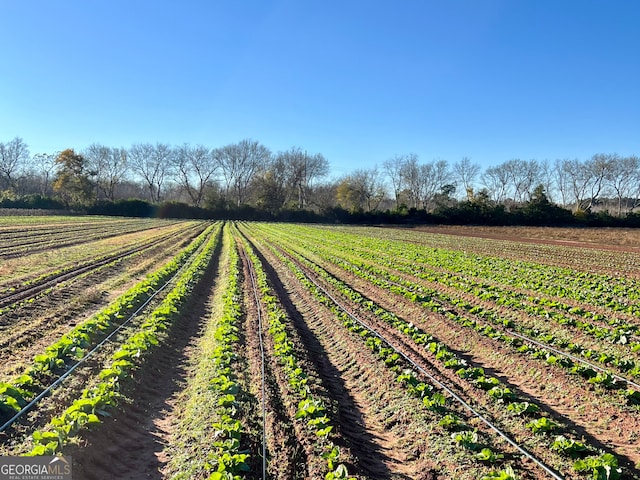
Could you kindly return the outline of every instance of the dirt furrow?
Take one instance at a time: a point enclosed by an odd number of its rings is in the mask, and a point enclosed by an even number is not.
[[[172,419],[181,408],[177,401],[178,395],[188,380],[188,367],[191,355],[210,311],[209,304],[214,291],[214,282],[219,254],[214,254],[214,258],[192,296],[170,328],[162,345],[154,349],[140,369],[136,371],[130,381],[123,384],[122,389],[128,399],[119,405],[113,416],[94,428],[82,434],[79,445],[66,447],[62,452],[73,457],[74,478],[81,479],[117,478],[121,479],[162,478],[162,471],[168,460],[163,451],[171,436],[174,423]]]
[[[265,403],[266,413],[266,422],[264,426],[267,451],[267,472],[270,477],[276,479],[300,479],[309,478],[309,460],[308,450],[309,443],[308,434],[302,431],[295,420],[297,401],[287,387],[287,380],[273,351],[273,343],[267,331],[268,323],[264,307],[257,305],[247,257],[241,254],[243,261],[243,289],[246,318],[244,328],[247,341],[249,365],[253,380],[251,393]],[[264,365],[265,397],[262,397],[262,358],[260,342],[259,312],[261,316],[263,347],[265,352]]]
[[[431,333],[437,333],[437,337],[453,350],[462,354],[477,366],[481,366],[531,399],[554,417],[561,419],[568,428],[589,439],[596,446],[614,451],[621,459],[626,468],[636,475],[640,474],[635,466],[640,460],[640,440],[634,432],[640,431],[640,418],[635,410],[624,406],[610,393],[606,394],[595,387],[557,367],[547,366],[525,354],[519,354],[507,346],[479,334],[471,329],[465,328],[442,316],[428,312],[409,300],[393,294],[331,264],[325,263],[323,267],[369,298],[373,298],[383,307],[398,313],[402,318],[410,318],[414,324]]]
[[[342,437],[341,447],[348,450],[355,461],[349,471],[362,478],[383,479],[420,479],[435,478],[434,465],[425,449],[425,418],[421,415],[419,402],[409,397],[399,389],[388,389],[395,381],[393,375],[364,347],[359,339],[348,333],[329,310],[319,304],[280,261],[265,249],[260,249],[268,262],[267,273],[293,322],[303,346],[316,370],[328,397],[332,399],[336,416],[337,433]]]

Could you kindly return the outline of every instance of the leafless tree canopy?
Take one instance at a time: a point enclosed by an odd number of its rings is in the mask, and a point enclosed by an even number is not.
[[[173,149],[167,144],[159,143],[153,145],[149,143],[143,144],[134,144],[129,151],[129,163],[131,170],[142,178],[148,189],[149,197],[152,202],[159,202],[162,198],[162,190],[166,179],[170,172],[172,164]]]
[[[473,187],[476,179],[481,169],[480,165],[471,162],[471,159],[467,157],[463,157],[460,161],[454,163],[452,169],[453,179],[461,186],[465,196],[467,196],[473,193]]]
[[[93,200],[114,201],[123,198],[137,197],[156,203],[166,199],[185,201],[196,207],[211,205],[254,205],[273,212],[283,209],[301,209],[324,210],[340,205],[349,209],[367,211],[383,208],[431,210],[460,201],[476,201],[480,198],[508,208],[533,201],[543,191],[547,199],[576,212],[604,209],[621,216],[640,208],[640,160],[639,156],[598,153],[587,159],[524,160],[515,158],[483,169],[467,157],[451,164],[441,158],[423,162],[415,153],[399,154],[383,162],[382,168],[359,169],[339,179],[325,180],[330,173],[329,161],[321,153],[310,153],[298,146],[275,154],[257,141],[246,139],[217,148],[185,144],[175,147],[162,143],[137,143],[128,148],[116,148],[94,143],[80,153],[83,160],[83,188]],[[27,145],[19,136],[12,140],[0,143],[0,191],[4,197],[35,194],[54,196],[53,181],[59,174],[58,153],[41,153],[31,156]]]
[[[16,184],[16,175],[26,164],[29,159],[29,151],[27,146],[21,137],[16,137],[7,143],[0,142],[0,179],[1,185],[5,188],[15,188]]]
[[[193,206],[201,207],[207,186],[211,186],[214,181],[214,175],[220,165],[215,161],[213,153],[207,147],[200,145],[192,147],[186,143],[176,149],[173,157],[175,174],[178,182],[186,191]]]
[[[238,206],[244,204],[248,197],[248,189],[255,175],[267,167],[271,158],[271,152],[267,148],[256,141],[245,139],[236,144],[231,144],[215,150],[214,156],[221,168],[223,177],[225,182],[225,195],[230,199]]]
[[[128,170],[128,153],[126,149],[122,148],[113,148],[94,143],[87,148],[83,155],[87,162],[87,167],[96,185],[96,197],[98,200],[103,199],[110,201],[114,201],[116,188],[124,179]]]

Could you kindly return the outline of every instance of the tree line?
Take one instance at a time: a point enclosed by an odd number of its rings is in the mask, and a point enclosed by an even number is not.
[[[321,215],[338,212],[369,217],[374,213],[386,212],[394,217],[421,214],[439,215],[444,219],[489,212],[495,217],[533,207],[558,208],[571,212],[574,217],[602,212],[619,218],[631,215],[640,207],[640,160],[636,155],[596,154],[587,159],[526,160],[512,159],[484,169],[466,157],[452,163],[441,159],[423,162],[415,153],[396,155],[375,166],[355,170],[338,178],[332,177],[327,159],[321,153],[310,153],[298,146],[275,153],[257,141],[248,139],[216,148],[186,144],[175,146],[164,143],[136,143],[127,148],[93,144],[81,151],[67,149],[60,152],[31,154],[23,139],[18,137],[0,144],[0,200],[4,206],[35,198],[44,204],[47,200],[66,209],[82,209],[134,199],[153,205],[173,202],[204,210],[229,211],[248,208],[275,216],[284,212],[300,211]]]

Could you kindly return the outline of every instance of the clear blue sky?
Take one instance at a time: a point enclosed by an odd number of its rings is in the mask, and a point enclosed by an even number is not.
[[[277,152],[297,145],[313,153],[322,153],[331,162],[333,175],[373,166],[397,154],[415,152],[423,162],[441,158],[453,163],[466,155],[484,167],[513,159],[589,158],[594,153],[640,154],[640,0],[560,0],[286,1],[0,0],[0,142],[21,136],[34,154],[72,148],[80,150],[95,142],[119,148],[142,142],[191,143],[217,147],[251,137]]]

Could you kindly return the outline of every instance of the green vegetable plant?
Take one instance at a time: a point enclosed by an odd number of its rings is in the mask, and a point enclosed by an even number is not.
[[[504,470],[497,471],[493,471],[488,474],[481,477],[481,480],[519,480],[511,466],[507,466]]]
[[[339,450],[329,436],[333,428],[327,415],[327,409],[321,400],[313,396],[307,383],[307,376],[300,366],[286,327],[287,316],[280,306],[276,296],[274,295],[261,263],[248,240],[243,239],[244,249],[254,269],[258,288],[261,295],[261,301],[266,305],[267,317],[267,330],[274,343],[274,352],[283,368],[288,379],[288,383],[292,390],[300,399],[295,418],[305,421],[307,426],[315,433],[323,452],[322,456],[326,461],[326,479],[348,479],[348,472],[344,464],[338,462]]]
[[[478,441],[478,435],[476,431],[466,430],[468,431],[455,432],[451,434],[451,437],[457,445],[461,446],[469,450],[475,451],[480,449],[481,447]]]
[[[584,459],[578,460],[574,463],[573,467],[576,472],[583,473],[590,476],[591,479],[596,480],[614,480],[622,478],[622,469],[618,467],[618,462],[615,456],[606,453],[598,456],[588,457]]]
[[[485,463],[492,464],[497,462],[503,459],[504,455],[499,453],[495,453],[495,452],[488,448],[484,448],[475,454],[475,458]]]
[[[554,431],[559,428],[559,424],[555,421],[551,420],[547,417],[541,417],[538,419],[530,422],[526,424],[526,427],[530,429],[534,434],[546,434]]]
[[[588,455],[592,450],[582,442],[573,439],[569,439],[561,435],[556,437],[551,446],[551,450],[555,451],[571,458],[579,458]]]
[[[84,427],[99,422],[99,415],[107,414],[105,408],[116,406],[119,396],[119,381],[142,363],[145,351],[159,344],[159,335],[168,328],[179,312],[179,308],[188,298],[209,263],[218,241],[221,228],[219,224],[215,230],[209,230],[209,236],[206,244],[181,274],[174,287],[155,310],[144,320],[112,356],[111,363],[99,373],[100,382],[82,392],[81,397],[77,399],[61,414],[52,418],[42,431],[37,431],[32,434],[34,446],[29,455],[53,455]]]
[[[7,416],[35,396],[43,389],[42,385],[48,383],[53,376],[72,363],[83,357],[90,347],[122,318],[131,313],[146,301],[156,287],[170,278],[192,257],[194,252],[208,239],[215,226],[210,226],[179,254],[157,271],[151,274],[143,281],[135,285],[109,305],[77,326],[47,347],[43,352],[34,356],[32,365],[26,368],[23,373],[5,384],[19,389],[21,398],[11,395],[0,393],[0,418]],[[115,365],[113,375],[122,371]]]

